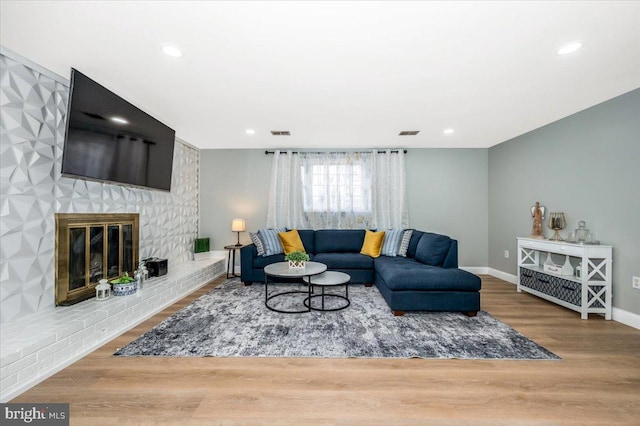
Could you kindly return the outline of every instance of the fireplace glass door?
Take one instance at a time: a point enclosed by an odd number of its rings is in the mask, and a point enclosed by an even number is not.
[[[138,261],[138,214],[129,214],[89,215],[61,214],[56,216],[57,230],[56,304],[63,305],[76,303],[94,295],[94,287],[102,278],[114,279],[127,273],[132,276]]]

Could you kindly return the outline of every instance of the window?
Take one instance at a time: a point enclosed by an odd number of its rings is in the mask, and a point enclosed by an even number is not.
[[[400,149],[392,152],[388,150],[380,152],[373,150],[369,152],[334,152],[320,153],[302,152],[298,153],[275,151],[273,157],[267,226],[273,228],[282,227],[306,229],[329,229],[398,228],[408,226],[408,221],[405,185],[404,154]]]
[[[305,212],[348,212],[367,213],[371,211],[371,188],[365,185],[365,172],[362,164],[313,164],[301,167],[302,185],[305,196],[303,198],[303,208]]]

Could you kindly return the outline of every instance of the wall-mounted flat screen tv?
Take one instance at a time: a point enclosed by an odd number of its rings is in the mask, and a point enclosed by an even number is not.
[[[75,69],[72,69],[70,94],[66,124],[66,131],[62,164],[62,175],[66,176],[170,191],[175,137],[175,131],[112,92]]]

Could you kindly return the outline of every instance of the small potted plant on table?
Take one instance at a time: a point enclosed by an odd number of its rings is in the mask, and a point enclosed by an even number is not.
[[[124,296],[136,293],[137,289],[137,281],[126,272],[122,277],[121,277],[111,281],[110,282],[112,286],[114,296]]]
[[[300,251],[293,251],[286,255],[285,258],[289,263],[289,268],[296,269],[300,269],[305,268],[305,264],[310,258],[308,254],[304,252]]]

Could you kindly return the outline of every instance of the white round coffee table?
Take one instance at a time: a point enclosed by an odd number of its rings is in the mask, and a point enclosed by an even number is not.
[[[269,305],[269,301],[275,298],[291,294],[307,294],[308,297],[311,297],[312,287],[307,280],[313,276],[324,273],[327,269],[327,265],[317,262],[307,261],[304,268],[289,268],[289,262],[280,262],[268,265],[264,268],[265,282],[265,306],[270,310],[281,313],[288,313],[292,314],[310,312],[312,309],[305,304],[303,305],[308,308],[304,310],[281,310]],[[269,277],[293,279],[298,279],[302,278],[307,284],[307,291],[294,290],[281,292],[269,295],[268,285],[269,281]]]
[[[351,278],[348,274],[336,271],[327,271],[321,274],[312,276],[306,276],[302,279],[312,287],[321,287],[321,293],[317,294],[309,295],[303,302],[305,306],[312,310],[321,311],[335,311],[344,309],[351,305],[350,304],[348,289],[349,283]],[[341,299],[347,302],[336,308],[325,308],[325,298],[327,297]],[[345,296],[333,293],[325,293],[325,288],[329,287],[342,286],[343,284],[345,288]],[[312,300],[318,297],[321,301],[321,307],[312,307]]]

